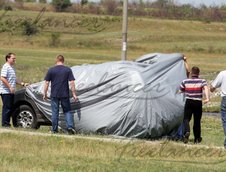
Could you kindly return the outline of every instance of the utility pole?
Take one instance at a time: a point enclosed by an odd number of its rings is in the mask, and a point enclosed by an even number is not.
[[[126,60],[127,50],[127,35],[128,19],[128,0],[124,0],[123,3],[123,18],[122,33],[122,55],[121,57],[124,62]]]

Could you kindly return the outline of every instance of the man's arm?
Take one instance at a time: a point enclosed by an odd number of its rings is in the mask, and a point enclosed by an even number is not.
[[[11,86],[6,78],[1,76],[1,80],[9,89],[11,93],[14,93],[15,91],[15,89],[11,87]]]
[[[76,102],[78,98],[77,97],[75,91],[75,84],[73,79],[71,82],[70,80],[70,85],[73,97]]]
[[[206,103],[209,102],[209,92],[207,84],[206,86],[204,86],[205,95],[206,99],[202,102]]]
[[[29,83],[25,83],[18,79],[16,80],[16,84],[23,86],[26,86],[24,87],[31,85]]]
[[[185,56],[183,57],[186,70],[187,77],[189,77],[190,71],[190,69],[187,61],[187,57]]]
[[[223,80],[223,74],[224,73],[220,72],[215,79],[211,82],[210,87],[210,91],[213,92],[217,89],[215,88],[217,88],[221,87]]]
[[[45,81],[44,89],[44,93],[43,98],[45,101],[47,98],[47,93],[49,85],[49,81]]]

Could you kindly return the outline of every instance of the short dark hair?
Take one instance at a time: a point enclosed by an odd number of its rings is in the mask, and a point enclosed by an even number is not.
[[[64,63],[64,56],[63,55],[59,55],[56,57],[57,59],[58,60],[63,63]]]
[[[8,53],[5,57],[6,62],[11,56],[11,55],[15,55],[15,53]]]
[[[194,66],[193,68],[192,66],[191,73],[193,75],[198,76],[200,72],[200,69],[198,67]]]

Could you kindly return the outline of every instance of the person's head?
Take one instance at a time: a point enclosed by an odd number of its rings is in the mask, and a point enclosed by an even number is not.
[[[10,64],[11,65],[13,65],[14,64],[16,59],[16,55],[13,53],[8,53],[5,57],[6,62]]]
[[[62,55],[58,55],[56,58],[56,63],[60,63],[58,62],[63,63],[64,63],[64,56]]]
[[[194,66],[195,67],[192,67],[191,71],[191,75],[194,76],[199,76],[200,70],[198,67]]]

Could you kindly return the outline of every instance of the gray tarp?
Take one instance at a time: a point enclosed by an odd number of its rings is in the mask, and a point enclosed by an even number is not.
[[[75,104],[71,98],[72,111],[75,122],[75,127],[78,132],[110,134],[112,135],[141,138],[157,138],[168,135],[173,131],[178,128],[182,120],[184,104],[184,98],[183,94],[178,94],[179,86],[182,80],[186,78],[186,73],[182,54],[164,54],[156,53],[142,56],[135,61],[122,61],[110,62],[99,64],[77,66],[71,67],[76,80],[76,87],[79,100]],[[51,110],[49,101],[43,101],[42,97],[44,82],[40,82],[32,85],[26,89],[29,96],[33,98],[39,108],[45,115],[49,119],[51,119]],[[63,129],[66,127],[63,114],[61,110],[59,126]],[[48,89],[48,94],[51,92]]]

